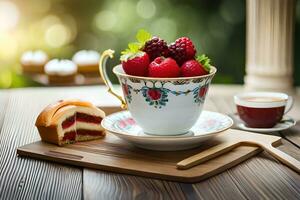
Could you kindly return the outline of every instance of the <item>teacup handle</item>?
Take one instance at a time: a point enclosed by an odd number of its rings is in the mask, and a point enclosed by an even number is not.
[[[285,109],[284,114],[288,113],[292,108],[294,103],[293,98],[292,96],[288,96],[287,104]]]
[[[127,107],[126,103],[122,96],[117,94],[116,90],[115,90],[111,81],[107,73],[106,67],[106,63],[108,58],[113,58],[114,54],[114,50],[108,49],[109,50],[105,50],[102,54],[99,63],[99,69],[100,75],[102,78],[105,84],[108,88],[108,92],[115,96],[117,98],[121,101],[121,107],[122,109],[126,109]]]

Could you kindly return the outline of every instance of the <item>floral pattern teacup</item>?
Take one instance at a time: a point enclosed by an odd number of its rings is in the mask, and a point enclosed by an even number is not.
[[[99,65],[100,73],[105,83],[108,87],[110,92],[122,101],[122,108],[128,108],[133,118],[142,128],[146,133],[154,135],[176,135],[183,134],[189,131],[191,127],[195,124],[201,113],[205,99],[210,83],[216,72],[216,68],[212,66],[209,74],[203,76],[191,77],[165,78],[161,78],[143,77],[127,75],[123,70],[121,65],[117,65],[113,69],[114,74],[116,74],[122,87],[124,99],[115,92],[106,72],[106,61],[108,57],[113,57],[114,50],[107,50],[103,52]]]

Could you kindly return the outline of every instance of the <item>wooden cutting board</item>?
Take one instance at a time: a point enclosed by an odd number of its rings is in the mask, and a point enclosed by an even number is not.
[[[229,129],[211,140],[206,142],[198,148],[188,150],[172,152],[164,152],[145,150],[136,147],[124,141],[109,133],[104,139],[93,141],[74,144],[63,147],[59,147],[55,145],[46,143],[40,141],[23,146],[16,149],[19,155],[56,162],[78,166],[103,170],[134,175],[183,182],[196,182],[202,180],[219,173],[242,162],[247,159],[263,150],[254,146],[238,146],[232,150],[213,159],[186,170],[180,170],[176,168],[176,163],[184,159],[214,146],[230,141],[238,141],[245,136],[255,137],[257,135],[258,140],[266,140],[275,146],[281,145],[280,137],[252,133]]]

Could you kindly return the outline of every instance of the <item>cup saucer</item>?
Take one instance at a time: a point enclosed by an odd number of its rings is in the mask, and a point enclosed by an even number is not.
[[[281,121],[274,126],[275,127],[269,128],[252,128],[245,125],[244,122],[242,122],[237,114],[232,115],[232,116],[234,119],[235,124],[237,128],[247,131],[265,133],[269,133],[278,131],[282,131],[290,128],[296,124],[296,122],[292,117],[288,116],[284,116]]]
[[[207,111],[203,111],[201,115],[194,126],[186,133],[181,135],[171,136],[163,136],[151,135],[144,133],[142,129],[133,119],[129,111],[122,111],[107,116],[103,119],[101,125],[109,132],[115,135],[120,138],[125,140],[130,143],[141,148],[153,150],[167,151],[171,151],[189,149],[193,148],[200,145],[204,141],[210,139],[215,136],[219,133],[229,128],[233,125],[232,119],[226,115],[219,113]]]

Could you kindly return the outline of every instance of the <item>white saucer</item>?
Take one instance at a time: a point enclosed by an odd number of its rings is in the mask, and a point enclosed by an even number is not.
[[[236,124],[236,126],[240,129],[247,131],[263,133],[269,133],[278,131],[282,131],[290,128],[296,124],[296,122],[293,118],[288,116],[284,116],[282,120],[277,124],[274,127],[270,128],[252,128],[248,127],[242,122],[237,114],[236,114],[232,117],[236,118],[234,120]]]
[[[189,149],[193,148],[200,145],[204,141],[210,139],[215,136],[219,133],[229,128],[233,125],[232,119],[226,115],[214,112],[207,111],[203,111],[196,124],[192,127],[188,133],[177,136],[159,136],[149,135],[143,132],[142,128],[133,120],[129,111],[122,111],[107,116],[103,119],[101,125],[109,132],[127,141],[132,144],[141,148],[153,150],[167,151],[171,151]]]

